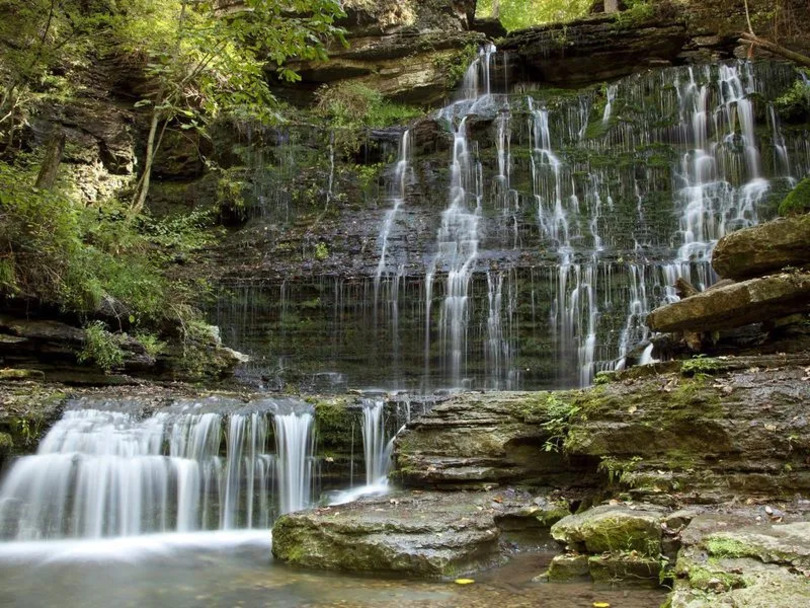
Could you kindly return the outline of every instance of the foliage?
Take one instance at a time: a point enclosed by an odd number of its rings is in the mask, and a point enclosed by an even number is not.
[[[105,202],[103,207],[86,207],[59,189],[41,190],[30,186],[36,176],[36,165],[14,166],[0,162],[0,295],[30,299],[57,306],[66,312],[87,318],[113,315],[134,326],[160,328],[164,321],[176,320],[189,310],[183,304],[199,300],[199,286],[168,279],[163,269],[179,254],[198,250],[211,243],[213,237],[205,228],[209,220],[206,215],[199,213],[159,221],[143,215],[128,222],[125,207],[114,201]]]
[[[799,182],[794,188],[785,198],[780,204],[778,212],[780,216],[785,216],[810,212],[810,178],[806,178]]]
[[[155,334],[144,332],[135,334],[135,338],[139,344],[143,347],[144,351],[150,359],[154,359],[159,355],[164,352],[167,345],[167,343],[160,340]]]
[[[649,0],[625,0],[626,10],[620,12],[615,16],[616,24],[620,27],[628,27],[643,22],[653,16],[656,10],[655,3]]]
[[[566,402],[561,399],[553,393],[549,393],[546,400],[546,413],[547,421],[542,425],[544,429],[550,433],[550,437],[546,441],[543,447],[545,451],[560,451],[567,436],[571,420],[580,411],[579,407]]]
[[[105,371],[109,371],[123,363],[124,355],[120,345],[120,337],[107,331],[104,322],[96,321],[86,326],[85,331],[85,346],[78,356],[79,363],[92,362]]]
[[[385,99],[381,93],[358,82],[344,81],[333,86],[325,85],[321,86],[316,93],[315,117],[328,123],[331,128],[330,135],[330,145],[349,157],[360,148],[367,128],[382,128],[407,122],[424,114],[424,109],[395,103]]]
[[[91,34],[102,26],[106,18],[105,12],[94,13],[85,10],[87,3],[76,0],[1,0],[0,5],[0,138],[10,148],[15,135],[28,120],[34,101],[48,92],[64,95],[69,94],[75,86],[71,81],[70,74],[72,69],[83,62],[94,39]],[[57,74],[54,69],[59,64],[62,73]]]
[[[315,247],[315,259],[319,261],[326,260],[329,256],[329,251],[327,245],[322,242],[318,242]]]
[[[465,75],[468,68],[478,54],[480,46],[476,43],[470,43],[459,51],[448,56],[439,56],[434,62],[436,69],[442,72],[446,75],[446,89],[451,90],[455,89],[457,85],[461,83]]]
[[[402,123],[422,115],[424,111],[419,108],[395,103],[383,98],[381,93],[360,83],[345,81],[332,86],[324,85],[316,92],[316,115],[328,120],[333,127],[385,127]]]
[[[774,101],[774,105],[784,119],[799,122],[808,120],[810,116],[810,78],[810,74],[804,77],[797,79],[789,89],[782,95]]]
[[[699,377],[703,375],[710,375],[718,371],[723,367],[717,359],[709,358],[704,355],[695,355],[692,359],[683,361],[681,368],[681,373],[685,376],[694,376]]]
[[[586,15],[594,0],[478,0],[476,11],[476,18],[485,18],[497,16],[508,31],[520,29],[543,23],[563,22],[578,18]]]

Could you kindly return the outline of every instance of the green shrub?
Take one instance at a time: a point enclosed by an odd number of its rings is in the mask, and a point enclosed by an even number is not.
[[[79,363],[93,362],[106,372],[123,364],[124,353],[120,345],[120,337],[108,332],[103,322],[97,321],[85,326],[85,345],[77,358]]]
[[[801,77],[795,81],[791,87],[782,95],[774,101],[774,106],[782,117],[786,120],[793,122],[802,122],[810,119],[810,83]]]
[[[177,258],[206,247],[215,241],[216,235],[210,229],[211,215],[199,212],[158,220],[145,216],[128,219],[125,207],[115,201],[105,201],[103,207],[87,207],[58,189],[44,190],[33,188],[37,166],[13,166],[0,161],[0,296],[25,298],[60,307],[64,311],[85,318],[116,315],[137,326],[159,329],[167,321],[175,321],[182,315],[199,315],[183,304],[199,301],[203,285],[169,279],[166,272]],[[101,306],[105,302],[113,302],[112,310]]]

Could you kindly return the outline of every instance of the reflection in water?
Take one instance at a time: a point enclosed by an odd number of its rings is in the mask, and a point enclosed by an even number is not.
[[[122,539],[0,544],[0,605],[39,608],[58,606],[90,608],[169,606],[173,608],[255,606],[278,608],[374,607],[387,606],[446,608],[490,606],[562,608],[591,607],[594,601],[604,601],[623,608],[645,608],[661,605],[665,594],[656,590],[599,590],[586,583],[560,584],[534,583],[531,578],[546,568],[551,554],[518,556],[508,566],[477,575],[477,583],[463,588],[448,582],[421,582],[398,579],[369,579],[292,569],[271,561],[269,533],[255,531],[152,535]]]

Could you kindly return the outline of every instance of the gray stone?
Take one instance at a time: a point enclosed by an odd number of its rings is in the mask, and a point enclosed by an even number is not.
[[[653,507],[635,508],[623,505],[602,505],[579,514],[565,517],[550,528],[553,539],[575,549],[583,548],[591,553],[614,552],[635,552],[648,556],[658,556],[661,551],[661,540],[662,534],[661,523],[663,512]]]
[[[588,556],[583,554],[565,554],[556,556],[551,561],[547,574],[548,580],[554,582],[564,582],[589,576],[589,571]]]
[[[359,572],[398,573],[424,577],[438,577],[453,576],[491,564],[498,559],[499,530],[494,521],[491,509],[485,508],[488,499],[472,500],[476,495],[413,493],[392,495],[339,506],[287,514],[277,520],[273,529],[273,553],[275,557],[292,564],[315,568]]]

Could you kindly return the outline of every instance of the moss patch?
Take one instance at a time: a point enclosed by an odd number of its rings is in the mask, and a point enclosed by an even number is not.
[[[779,216],[797,215],[810,212],[810,178],[805,178],[786,196],[779,206],[778,210]]]

